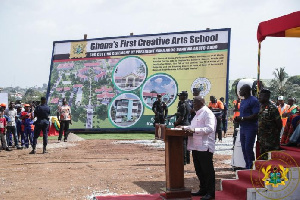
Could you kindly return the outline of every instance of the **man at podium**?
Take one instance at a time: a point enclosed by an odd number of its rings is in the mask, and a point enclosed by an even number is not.
[[[193,103],[194,110],[196,111],[196,114],[191,122],[190,126],[185,127],[186,131],[194,135],[188,137],[188,145],[187,149],[192,151],[193,160],[196,174],[200,182],[200,188],[198,192],[192,192],[192,196],[203,196],[200,200],[207,200],[215,198],[215,173],[213,163],[213,155],[215,148],[215,138],[216,120],[215,116],[211,110],[205,105],[205,100],[200,96],[195,96]]]

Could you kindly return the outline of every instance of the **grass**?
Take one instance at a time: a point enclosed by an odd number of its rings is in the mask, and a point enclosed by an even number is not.
[[[85,139],[90,140],[96,139],[107,140],[150,140],[154,139],[154,134],[144,133],[120,133],[102,134],[95,134],[81,133],[77,133],[76,135]]]

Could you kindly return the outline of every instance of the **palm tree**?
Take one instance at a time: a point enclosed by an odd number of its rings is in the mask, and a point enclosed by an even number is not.
[[[285,68],[283,67],[282,69],[280,66],[279,70],[277,67],[275,70],[274,72],[273,70],[273,74],[275,77],[275,81],[278,83],[279,87],[279,91],[280,93],[284,92],[284,88],[282,87],[284,87],[285,79],[288,78],[288,74],[285,72]]]

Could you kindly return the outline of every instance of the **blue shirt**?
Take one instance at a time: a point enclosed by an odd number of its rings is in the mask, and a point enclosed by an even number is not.
[[[248,97],[250,98],[244,99],[242,100],[240,106],[240,117],[245,117],[260,113],[259,112],[260,108],[259,102],[256,97],[252,96]],[[257,120],[247,121],[240,121],[240,125],[244,127],[257,126],[257,121],[259,120],[255,119]]]
[[[34,112],[35,116],[37,117],[37,121],[47,121],[49,120],[50,110],[49,106],[45,104],[42,105],[38,106],[37,106]]]

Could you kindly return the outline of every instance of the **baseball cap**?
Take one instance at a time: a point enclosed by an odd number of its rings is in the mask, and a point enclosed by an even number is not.
[[[283,96],[279,96],[278,99],[279,100],[284,100],[284,97]]]
[[[5,103],[1,103],[1,107],[6,107],[6,104]]]
[[[187,91],[183,91],[180,93],[176,95],[178,96],[188,96],[188,95]]]
[[[24,104],[24,107],[30,107],[30,105],[28,104]]]
[[[193,92],[201,92],[200,88],[193,88]]]

